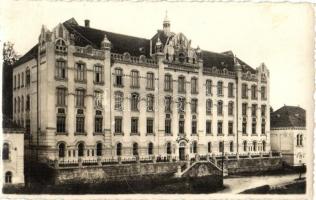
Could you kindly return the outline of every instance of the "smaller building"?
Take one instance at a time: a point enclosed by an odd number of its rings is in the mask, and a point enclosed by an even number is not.
[[[20,127],[14,123],[9,119],[3,119],[3,136],[2,153],[3,169],[2,174],[4,187],[9,186],[24,186],[24,129]]]
[[[302,108],[295,106],[284,106],[271,114],[271,150],[273,151],[282,152],[283,160],[288,164],[292,166],[300,166],[306,163],[305,158],[305,152],[306,126],[306,111]]]

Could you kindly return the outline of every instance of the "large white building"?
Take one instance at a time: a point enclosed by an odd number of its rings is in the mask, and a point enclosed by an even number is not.
[[[306,124],[306,111],[302,108],[295,106],[284,106],[279,109],[271,114],[271,151],[282,152],[282,159],[288,164],[292,166],[301,166],[306,163],[306,139],[307,135]]]
[[[170,29],[170,20],[166,17],[163,22],[163,29],[158,31],[151,39],[146,39],[99,30],[90,27],[89,21],[85,20],[85,26],[79,25],[73,18],[49,30],[43,25],[37,44],[16,63],[13,74],[13,82],[14,120],[25,127],[31,134],[31,147],[37,150],[40,160],[64,159],[69,160],[101,158],[131,157],[138,155],[142,157],[151,156],[170,156],[180,159],[209,154],[221,154],[222,146],[227,154],[241,154],[270,152],[269,72],[264,63],[254,69],[238,58],[230,51],[222,53],[216,53],[191,47],[191,41],[182,33],[173,33]]]

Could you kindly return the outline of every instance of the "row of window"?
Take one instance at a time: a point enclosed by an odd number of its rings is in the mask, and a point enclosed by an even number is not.
[[[26,73],[22,72],[20,75],[20,73],[16,75],[14,75],[13,80],[13,89],[23,88],[24,86],[24,81],[25,79],[25,83],[26,87],[29,87],[30,85],[30,81],[31,79],[30,74],[30,70],[27,68],[25,72]]]
[[[251,90],[251,99],[255,100],[258,99],[258,92],[257,85],[251,85],[250,92]],[[244,99],[248,99],[248,85],[245,83],[243,83],[242,86],[242,98]],[[261,91],[260,89],[261,94],[261,98],[262,100],[266,100],[267,99],[266,86],[261,86]]]
[[[30,109],[30,96],[28,95],[26,96],[26,100],[24,100],[24,96],[23,95],[20,97],[15,97],[14,100],[14,113],[24,112],[24,110],[27,111],[31,110]]]
[[[66,106],[66,100],[67,92],[67,88],[63,87],[59,87],[56,89],[56,93],[57,101],[56,99],[57,106]],[[75,92],[75,106],[78,107],[85,107],[85,99],[86,93],[84,89],[76,89]],[[94,91],[94,104],[96,108],[102,108],[103,94],[103,92],[101,91]]]
[[[257,104],[252,104],[251,107],[251,116],[255,117],[257,116],[257,112],[258,106]],[[247,116],[248,105],[247,103],[243,103],[242,106],[242,114],[243,116]],[[261,115],[262,117],[266,117],[266,105],[261,105]]]
[[[297,134],[296,136],[296,140],[297,146],[303,146],[303,134]]]

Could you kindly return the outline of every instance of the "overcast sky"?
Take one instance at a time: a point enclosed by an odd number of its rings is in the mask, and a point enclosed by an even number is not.
[[[254,68],[258,67],[263,61],[270,71],[271,97],[271,104],[275,110],[284,105],[299,105],[305,108],[311,107],[314,82],[313,59],[313,50],[314,44],[313,39],[312,8],[305,4],[270,4],[222,3],[96,3],[32,2],[10,2],[3,1],[0,10],[1,24],[0,29],[2,41],[10,41],[15,43],[15,49],[19,54],[23,54],[31,48],[37,41],[43,23],[50,29],[73,16],[82,26],[85,19],[90,19],[91,27],[114,32],[146,38],[150,39],[155,34],[157,30],[162,28],[162,23],[166,9],[171,23],[171,31],[184,33],[192,42],[193,47],[199,46],[203,49],[218,52],[232,50],[236,55]]]

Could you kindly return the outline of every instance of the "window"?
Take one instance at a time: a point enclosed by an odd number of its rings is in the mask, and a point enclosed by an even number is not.
[[[229,102],[228,107],[228,115],[231,115],[229,116],[233,115],[234,111],[234,103],[233,102]]]
[[[114,85],[117,86],[123,86],[123,73],[122,69],[118,68],[115,69],[115,74]]]
[[[222,141],[220,142],[219,143],[219,152],[224,152],[224,142]]]
[[[95,65],[94,68],[94,82],[97,84],[102,84],[103,82],[103,66],[101,65]]]
[[[247,122],[246,118],[243,118],[242,127],[242,134],[247,134]]]
[[[17,86],[16,83],[16,75],[14,75],[14,80],[13,87],[15,90]]]
[[[79,157],[83,157],[84,156],[84,152],[85,148],[83,143],[79,143],[78,146],[78,155]]]
[[[223,96],[223,82],[219,81],[217,84],[217,95],[219,96]]]
[[[217,115],[223,115],[223,102],[222,101],[218,101],[217,106]]]
[[[65,156],[65,144],[64,143],[60,143],[58,147],[59,151],[59,155],[58,153],[59,157],[60,158],[64,158]]]
[[[206,134],[212,134],[212,127],[211,120],[207,120],[206,123]]]
[[[102,108],[102,106],[103,96],[102,91],[94,91],[94,106],[97,108]]]
[[[138,144],[137,143],[133,143],[133,155],[136,156],[138,155]]]
[[[76,64],[76,72],[75,77],[76,75],[75,80],[78,81],[84,81],[85,79],[85,64],[81,62],[77,63]]]
[[[120,143],[119,142],[116,146],[116,154],[117,156],[121,156],[122,154],[122,144]]]
[[[85,91],[81,89],[77,89],[76,92],[76,106],[79,107],[84,107],[85,103],[84,104],[85,95]]]
[[[252,121],[252,134],[256,134],[256,118],[253,118]]]
[[[17,107],[18,105],[17,110],[18,114],[20,111],[20,97],[18,97],[18,102],[17,105],[18,103]]]
[[[15,97],[14,99],[14,113],[16,113],[17,107],[17,101]]]
[[[168,96],[166,97],[165,98],[165,112],[172,112],[172,105],[171,107],[172,103],[172,97]]]
[[[66,118],[65,114],[61,113],[58,113],[57,116],[56,132],[59,133],[65,133],[66,131]]]
[[[132,71],[131,72],[131,87],[138,88],[139,86],[139,72],[134,70]]]
[[[139,95],[136,93],[132,93],[131,98],[131,110],[134,111],[139,111],[138,105],[139,103]]]
[[[185,112],[185,98],[183,97],[179,97],[178,102],[178,111],[181,112]]]
[[[171,143],[169,141],[166,146],[167,146],[166,150],[167,148],[166,152],[167,150],[167,154],[171,154],[172,153],[171,148]]]
[[[267,99],[266,94],[266,88],[267,87],[263,86],[261,88],[261,98],[262,100],[266,100]]]
[[[147,118],[147,124],[146,122],[147,126],[147,134],[153,134],[153,132],[154,120],[151,118]]]
[[[234,150],[233,140],[232,142],[231,140],[230,145],[230,152],[233,152]]]
[[[207,99],[206,102],[206,113],[208,114],[212,114],[212,100],[211,99]]]
[[[266,105],[261,105],[261,116],[264,117],[266,116]]]
[[[300,138],[300,146],[303,146],[303,135],[301,133]]]
[[[242,98],[247,99],[248,97],[248,88],[247,84],[243,83],[245,84],[242,84]]]
[[[26,71],[26,86],[27,88],[30,84],[30,71],[28,68]]]
[[[96,153],[97,156],[102,156],[102,151],[103,147],[101,146],[103,146],[101,142],[99,142],[98,144],[97,142]]]
[[[196,99],[192,99],[191,102],[191,113],[197,113],[198,100]]]
[[[233,123],[234,122],[230,121],[228,123],[228,134],[231,135],[233,134]]]
[[[76,122],[76,132],[79,133],[83,133],[85,132],[84,128],[85,118],[84,120],[84,115],[78,112],[79,110],[77,111]]]
[[[195,141],[193,141],[192,146],[192,153],[197,153],[197,142]]]
[[[64,60],[57,60],[56,63],[56,78],[61,79],[66,79],[67,75],[66,77],[66,61]]]
[[[131,119],[131,133],[133,134],[137,134],[138,132],[138,118],[134,117],[132,118]]]
[[[197,134],[197,121],[196,120],[192,120],[191,124],[192,126],[191,125],[192,133],[193,134]]]
[[[26,100],[26,111],[29,111],[30,109],[30,97],[31,96],[27,95]]]
[[[212,95],[212,81],[211,80],[207,80],[206,83],[206,95]]]
[[[257,86],[256,85],[252,85],[251,88],[251,98],[253,99],[257,99]]]
[[[120,117],[115,117],[115,133],[122,133],[122,118]]]
[[[165,91],[172,91],[173,86],[172,82],[173,84],[172,76],[168,74],[166,74],[165,77],[165,83],[164,81],[165,85],[164,83],[165,87]]]
[[[193,94],[197,94],[198,92],[198,79],[194,77],[194,78],[191,79],[191,93]]]
[[[115,94],[115,98],[114,96],[115,100],[115,105],[114,103],[115,110],[121,111],[122,109],[123,111],[123,99],[124,101],[123,93],[119,91],[116,91]]]
[[[261,129],[261,134],[264,135],[265,133],[266,122],[264,118],[262,118]]]
[[[101,133],[103,132],[103,128],[102,123],[103,125],[103,120],[102,111],[98,111],[97,109],[95,116],[95,133]]]
[[[228,97],[234,97],[234,84],[232,83],[228,83]]]
[[[151,141],[148,145],[148,155],[153,155],[153,144]]]
[[[217,131],[218,135],[224,134],[222,132],[222,128],[223,122],[222,121],[218,121],[217,124]]]
[[[21,77],[21,87],[24,87],[24,72],[22,72]]]
[[[57,106],[66,106],[66,88],[57,88]]]
[[[211,153],[212,151],[212,143],[210,142],[208,142],[208,153]]]
[[[12,172],[9,171],[5,173],[5,183],[12,183]]]
[[[16,87],[20,88],[20,74],[18,74],[18,86]]]
[[[185,93],[185,83],[186,85],[185,81],[185,77],[181,76],[178,78],[178,92],[181,93]]]
[[[253,104],[251,110],[252,116],[255,117],[256,117],[257,105],[255,104]]]
[[[265,151],[266,151],[266,142],[264,141],[262,141],[262,150]]]
[[[150,111],[154,111],[154,95],[150,94],[148,95],[147,96],[147,111],[152,112]]]
[[[21,99],[21,112],[24,112],[24,96],[22,96]]]
[[[257,151],[257,142],[255,141],[253,141],[253,151]]]
[[[243,116],[247,116],[247,103],[243,103],[242,106],[242,114]]]
[[[247,141],[243,141],[243,151],[245,151],[246,153],[247,149]]]
[[[154,73],[147,73],[147,89],[154,89]]]
[[[10,158],[9,154],[10,156],[9,144],[8,143],[4,143],[3,145],[2,154],[2,159],[5,160],[9,160]]]
[[[165,121],[165,133],[167,134],[171,134],[171,119],[170,118],[166,118]]]
[[[181,119],[179,121],[179,134],[184,134],[184,121],[185,120]]]
[[[60,39],[58,39],[55,44],[55,50],[58,52],[66,52],[67,50],[66,44],[64,40]],[[62,37],[62,34],[59,34],[60,37]],[[62,32],[62,29],[58,29],[61,30]]]

